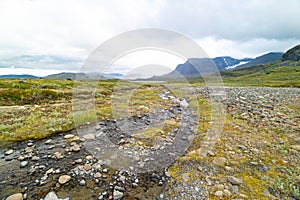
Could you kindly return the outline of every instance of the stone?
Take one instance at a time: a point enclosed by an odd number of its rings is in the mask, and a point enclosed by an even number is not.
[[[227,166],[225,166],[225,169],[229,172],[233,173],[234,171],[235,170],[231,167]]]
[[[64,199],[62,199],[58,198],[58,197],[55,192],[51,191],[53,192],[50,192],[45,196],[44,200],[69,200],[69,197],[68,197]]]
[[[224,167],[226,162],[226,158],[222,157],[218,157],[213,160],[213,164],[221,167]]]
[[[79,152],[80,150],[80,146],[78,145],[74,145],[70,147],[70,150],[74,152]]]
[[[75,160],[75,163],[79,164],[82,163],[82,159],[79,159]]]
[[[72,178],[68,175],[63,175],[59,177],[58,181],[60,184],[64,184],[70,181],[71,179]]]
[[[28,161],[22,161],[20,165],[21,169],[22,168],[28,165]]]
[[[240,179],[233,176],[228,176],[227,179],[227,181],[234,185],[238,185],[243,183],[244,182]]]
[[[48,174],[52,174],[54,171],[54,169],[53,168],[49,168],[51,169],[47,170],[45,174],[48,175]]]
[[[75,137],[76,136],[72,134],[68,134],[64,136],[64,139],[71,139]]]
[[[229,191],[230,190],[224,189],[223,192],[224,195],[229,197],[230,196],[233,194]]]
[[[92,169],[92,168],[91,164],[85,164],[84,167],[85,170],[88,171]]]
[[[84,186],[86,183],[84,179],[82,179],[79,183],[79,185]]]
[[[213,194],[217,197],[222,197],[223,196],[223,192],[221,191],[217,191]]]
[[[94,177],[96,178],[100,178],[101,177],[101,173],[100,172],[96,172],[98,173],[95,173]]]
[[[58,159],[62,158],[62,154],[60,152],[56,152],[55,151],[54,156]]]
[[[125,182],[126,178],[125,176],[120,176],[119,179],[121,182]]]
[[[5,155],[9,155],[13,153],[14,151],[15,150],[11,149],[7,151],[6,150]]]
[[[18,157],[19,162],[20,161],[22,161],[26,158],[25,157],[21,155],[21,156]]]
[[[34,151],[34,147],[26,147],[25,149],[25,153],[32,153]]]
[[[29,147],[33,146],[34,144],[31,142],[30,142],[26,145]]]
[[[119,190],[114,190],[113,193],[113,200],[121,200],[122,199],[124,195],[123,192],[117,191]]]
[[[85,134],[87,135],[83,135],[83,138],[87,140],[90,140],[95,139],[95,135],[93,134]]]
[[[37,156],[33,156],[32,159],[32,161],[37,161],[41,158]]]
[[[23,195],[21,193],[17,193],[15,194],[14,194],[10,196],[7,198],[5,199],[8,200],[23,200]]]
[[[51,144],[52,143],[52,139],[50,139],[46,141],[45,144]]]
[[[93,156],[89,155],[87,157],[86,155],[86,160],[92,160],[93,158]]]

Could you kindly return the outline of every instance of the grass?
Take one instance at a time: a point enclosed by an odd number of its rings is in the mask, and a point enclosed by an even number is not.
[[[32,139],[40,139],[56,133],[65,132],[73,129],[79,125],[116,117],[120,110],[125,108],[128,116],[139,116],[146,112],[150,112],[150,108],[160,108],[167,103],[158,96],[162,89],[159,85],[139,85],[123,81],[119,82],[115,80],[105,80],[97,82],[93,81],[78,81],[58,80],[28,79],[24,80],[14,79],[0,79],[0,111],[0,118],[1,122],[0,127],[0,146],[10,142]],[[79,88],[76,94],[78,98],[72,103],[73,93],[73,88],[75,85]],[[117,104],[112,104],[111,96],[116,95],[121,101]],[[94,103],[91,104],[90,99],[84,99],[87,97],[94,97]],[[116,85],[120,93],[113,90]],[[114,113],[112,108],[117,109]],[[80,105],[74,108],[73,105]]]

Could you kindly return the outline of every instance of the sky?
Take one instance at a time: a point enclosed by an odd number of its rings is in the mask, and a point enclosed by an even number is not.
[[[300,43],[300,11],[300,0],[248,0],[189,0],[185,1],[179,0],[112,0],[108,1],[98,0],[0,0],[0,74],[32,73],[36,75],[45,75],[55,72],[66,71],[75,72],[81,69],[83,63],[98,46],[118,34],[140,28],[154,28],[169,29],[180,33],[192,39],[202,47],[209,57],[224,56],[230,56],[236,58],[255,57],[270,52],[283,52]],[[184,62],[184,59],[155,52],[135,52],[114,62],[115,72],[122,73],[128,73],[128,69],[132,70],[140,65],[162,64],[172,69],[180,62]]]

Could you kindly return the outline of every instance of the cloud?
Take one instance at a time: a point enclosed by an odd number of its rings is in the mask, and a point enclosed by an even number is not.
[[[76,1],[68,0],[61,1],[57,0],[48,1],[38,0],[1,0],[0,5],[0,63],[2,67],[13,64],[27,68],[31,67],[45,69],[76,70],[92,51],[100,44],[117,34],[134,29],[149,27],[154,27],[172,29],[190,37],[199,43],[211,57],[226,55],[237,57],[254,57],[270,51],[284,51],[300,42],[299,10],[300,1],[296,0],[285,1],[281,0],[253,0],[249,1],[239,0],[191,0],[187,1],[173,0],[137,0],[113,0],[109,1],[99,0],[80,0]],[[41,57],[49,59],[32,61],[20,58],[24,56]]]

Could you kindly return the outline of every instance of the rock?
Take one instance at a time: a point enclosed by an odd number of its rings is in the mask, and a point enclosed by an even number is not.
[[[17,193],[15,194],[14,194],[6,198],[6,200],[23,200],[23,195],[21,193]]]
[[[75,137],[76,136],[72,134],[68,134],[64,136],[64,139],[71,139]]]
[[[224,167],[226,162],[226,158],[222,157],[218,157],[213,160],[213,164],[218,165],[216,166]]]
[[[41,158],[37,156],[33,156],[32,159],[32,161],[37,161]]]
[[[54,156],[58,159],[62,158],[62,154],[60,152],[56,152],[55,151]]]
[[[71,179],[71,177],[67,175],[63,175],[61,176],[60,176],[58,181],[60,184],[64,184],[70,181]]]
[[[119,179],[121,182],[125,182],[126,178],[125,176],[120,176]]]
[[[45,144],[51,144],[52,143],[52,139],[50,139],[46,141]]]
[[[84,186],[86,183],[84,179],[82,179],[79,183],[79,185]]]
[[[19,156],[18,160],[21,161],[22,161],[26,158],[25,157],[21,155],[22,156]]]
[[[229,191],[230,190],[224,189],[223,192],[224,195],[229,197],[230,196],[233,194]]]
[[[188,103],[185,99],[181,101],[180,102],[180,106],[186,108],[190,105]]]
[[[86,160],[92,160],[93,158],[93,156],[89,155],[87,157],[86,155]]]
[[[217,191],[213,194],[217,197],[222,197],[223,196],[223,192],[221,191]]]
[[[33,146],[34,144],[31,142],[30,142],[26,145],[29,147]]]
[[[247,149],[248,148],[243,145],[238,145],[238,149],[239,148],[244,151],[247,150]]]
[[[51,191],[53,192],[49,192],[45,197],[44,200],[69,200],[69,198],[68,197],[64,199],[62,199],[58,198],[56,194],[54,193],[56,192]]]
[[[26,147],[25,149],[25,153],[32,153],[34,151],[34,147]]]
[[[92,168],[91,164],[85,164],[84,167],[85,170],[88,171],[92,169]]]
[[[103,173],[107,173],[108,171],[108,169],[106,168],[102,170]]]
[[[227,166],[225,166],[225,169],[229,172],[233,173],[234,171],[235,170],[231,167]]]
[[[93,134],[87,134],[83,136],[84,139],[89,140],[95,139],[95,135]]]
[[[101,177],[101,173],[100,172],[96,172],[98,173],[95,173],[94,177],[96,178],[100,178]]]
[[[79,152],[80,150],[80,146],[78,145],[74,145],[70,147],[70,150],[74,152]]]
[[[6,150],[5,155],[9,155],[13,153],[14,151],[15,150],[11,149],[7,151]]]
[[[53,168],[49,168],[51,169],[47,170],[45,174],[48,175],[48,174],[52,174],[54,171],[54,169]]]
[[[82,163],[82,159],[79,159],[75,160],[75,163],[79,164]]]
[[[228,176],[227,179],[227,181],[234,185],[238,185],[243,183],[242,180],[233,176]]]
[[[114,190],[113,193],[113,200],[118,200],[122,199],[124,195],[123,192],[117,191],[119,190]]]
[[[20,165],[21,169],[22,168],[26,166],[27,166],[28,162],[29,161],[22,161]]]

